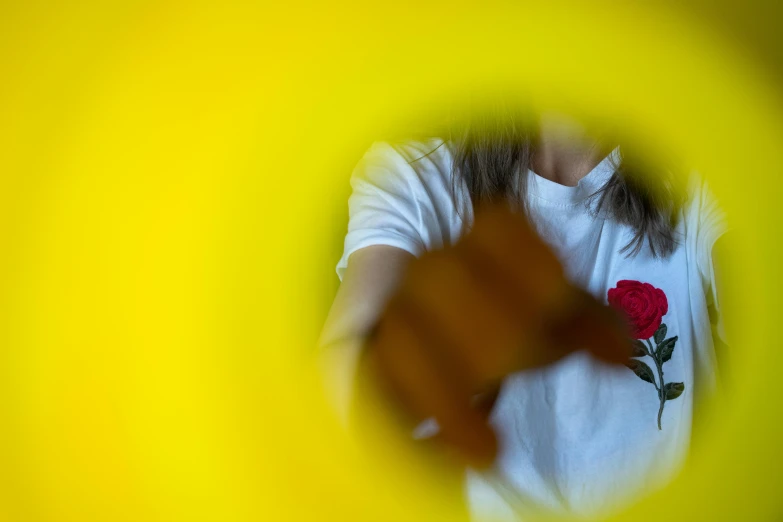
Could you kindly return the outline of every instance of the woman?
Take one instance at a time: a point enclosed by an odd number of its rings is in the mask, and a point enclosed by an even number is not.
[[[604,136],[557,114],[544,114],[532,120],[503,110],[471,117],[465,125],[452,126],[444,137],[373,145],[355,169],[352,180],[349,229],[337,271],[342,281],[321,340],[338,403],[348,405],[356,373],[376,384],[412,425],[429,418],[429,431],[473,466],[467,477],[467,495],[474,515],[514,518],[525,511],[594,514],[665,483],[683,462],[691,437],[694,396],[712,390],[715,382],[714,341],[718,306],[712,250],[726,228],[724,216],[702,183],[694,177],[681,189],[670,169],[656,168],[653,175],[641,176],[642,166]]]

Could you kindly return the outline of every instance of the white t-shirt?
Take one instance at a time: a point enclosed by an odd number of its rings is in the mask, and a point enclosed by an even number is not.
[[[667,482],[682,464],[690,441],[694,394],[713,391],[715,380],[713,337],[717,311],[711,253],[713,243],[726,230],[725,216],[695,175],[689,182],[687,203],[677,228],[678,247],[667,259],[655,258],[646,246],[633,258],[619,252],[633,236],[631,229],[589,209],[590,197],[615,172],[611,154],[573,187],[561,185],[529,172],[527,197],[530,218],[544,241],[552,247],[571,281],[607,304],[609,290],[614,288],[616,301],[631,292],[630,301],[640,296],[657,301],[667,331],[658,340],[649,328],[643,332],[645,346],[658,347],[667,355],[638,357],[638,370],[601,364],[583,352],[575,353],[547,369],[516,373],[505,380],[490,420],[499,437],[500,449],[496,465],[489,473],[467,472],[466,488],[471,510],[480,519],[522,520],[530,513],[565,513],[589,515],[616,507]],[[472,220],[467,187],[461,182],[457,192],[461,213],[452,196],[452,158],[450,144],[435,139],[394,144],[375,142],[357,165],[351,178],[350,217],[343,256],[336,269],[341,279],[352,252],[371,245],[392,245],[417,255],[455,243],[463,232],[463,219]],[[660,366],[663,373],[666,399],[658,429]]]

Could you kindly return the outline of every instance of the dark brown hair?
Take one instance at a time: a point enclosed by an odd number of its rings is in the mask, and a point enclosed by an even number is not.
[[[464,181],[474,208],[486,203],[508,201],[525,213],[527,178],[534,151],[535,138],[529,116],[525,113],[504,106],[492,110],[478,111],[461,120],[455,120],[444,128],[444,141],[435,149],[450,143],[454,161],[452,195],[456,205],[459,184]],[[595,212],[606,210],[610,218],[627,225],[635,232],[632,238],[620,251],[628,256],[636,256],[647,243],[654,257],[666,257],[674,251],[677,245],[675,231],[684,199],[673,170],[665,166],[667,162],[656,162],[654,166],[640,156],[631,156],[624,145],[621,149],[621,160],[607,183],[588,198],[588,203],[597,202],[592,208]]]

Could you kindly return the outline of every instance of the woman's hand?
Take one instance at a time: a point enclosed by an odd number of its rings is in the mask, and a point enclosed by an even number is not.
[[[384,396],[412,425],[428,417],[435,417],[440,428],[439,440],[458,451],[469,463],[479,466],[490,464],[496,452],[495,436],[486,420],[501,380],[510,373],[550,364],[576,350],[586,349],[603,361],[621,363],[627,361],[630,350],[623,322],[613,311],[566,281],[561,266],[549,248],[539,239],[523,217],[501,206],[477,211],[474,227],[455,247],[426,254],[410,263],[395,294],[389,301],[365,347],[360,375],[380,386]]]

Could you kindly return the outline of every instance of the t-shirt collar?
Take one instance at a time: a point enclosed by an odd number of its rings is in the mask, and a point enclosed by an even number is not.
[[[530,169],[528,171],[528,193],[543,200],[565,204],[573,204],[583,201],[595,193],[609,181],[620,162],[620,151],[618,146],[602,160],[574,186],[563,185],[540,176]]]

